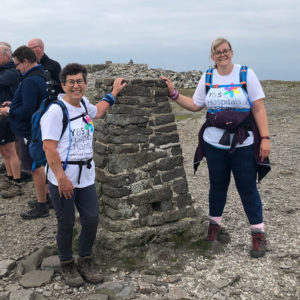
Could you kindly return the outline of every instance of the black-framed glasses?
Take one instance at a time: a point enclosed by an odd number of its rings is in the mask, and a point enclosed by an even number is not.
[[[85,84],[85,83],[84,79],[79,79],[75,81],[75,80],[70,79],[65,82],[67,86],[68,85],[70,87],[74,86],[76,82],[79,86],[81,86]]]
[[[216,56],[221,56],[222,54],[226,55],[231,51],[233,50],[231,49],[225,49],[221,52],[222,51],[217,51],[213,54]]]
[[[24,63],[22,62],[24,61],[20,62],[16,64],[15,63],[15,68],[17,68],[19,64]]]

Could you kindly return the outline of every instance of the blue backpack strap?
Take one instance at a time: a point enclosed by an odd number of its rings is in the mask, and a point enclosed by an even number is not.
[[[243,89],[247,92],[247,77],[248,67],[246,66],[242,66],[240,70],[240,84],[241,84]]]
[[[211,87],[212,83],[213,72],[213,68],[211,66],[206,72],[205,76],[206,76],[205,81],[206,95]]]

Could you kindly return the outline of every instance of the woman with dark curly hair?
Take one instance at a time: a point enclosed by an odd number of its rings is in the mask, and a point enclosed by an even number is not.
[[[123,78],[115,79],[112,92],[108,94],[97,105],[92,105],[84,95],[87,88],[87,69],[82,65],[73,63],[68,65],[60,72],[61,85],[65,94],[58,94],[58,100],[62,100],[68,111],[70,122],[62,137],[63,121],[63,113],[60,105],[51,105],[49,109],[44,115],[41,121],[43,144],[49,169],[47,175],[49,183],[48,187],[50,192],[58,224],[57,237],[58,250],[62,268],[62,273],[68,285],[74,287],[78,287],[84,284],[83,278],[87,281],[95,284],[103,281],[103,275],[97,272],[92,265],[92,248],[95,240],[99,218],[98,213],[98,199],[95,187],[95,167],[93,159],[93,138],[94,126],[92,120],[101,117],[110,106],[114,104],[116,95],[125,87],[126,83],[122,83]],[[82,229],[79,239],[79,258],[76,265],[72,253],[72,237],[75,218],[75,204],[79,213]],[[62,164],[68,156],[67,165]]]

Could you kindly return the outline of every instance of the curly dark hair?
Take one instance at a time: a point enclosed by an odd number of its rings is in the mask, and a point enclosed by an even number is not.
[[[60,79],[61,82],[64,83],[66,82],[66,77],[69,75],[77,75],[78,73],[82,73],[84,81],[87,82],[87,68],[84,66],[80,64],[76,63],[69,63],[71,64],[67,64],[61,71],[59,75]]]

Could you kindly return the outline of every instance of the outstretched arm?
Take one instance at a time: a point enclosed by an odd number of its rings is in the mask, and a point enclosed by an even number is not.
[[[193,99],[180,94],[179,94],[177,99],[175,100],[174,101],[182,107],[190,111],[195,112],[199,111],[203,109],[203,107],[195,105]],[[169,91],[169,95],[171,95],[175,90],[171,81],[167,78],[163,76],[162,75],[162,80],[164,80],[167,86]]]
[[[115,99],[118,94],[126,85],[126,82],[122,83],[124,80],[124,78],[116,78],[114,82],[113,89],[111,93],[111,94]],[[101,100],[98,104],[96,104],[97,109],[97,113],[95,119],[100,118],[106,111],[110,106],[111,104],[106,101]]]

